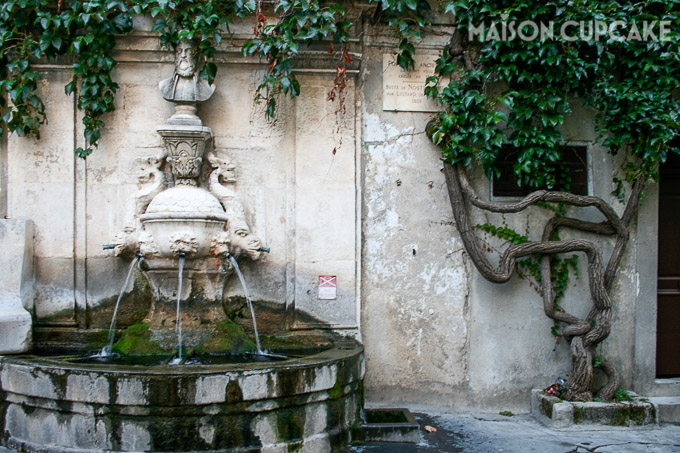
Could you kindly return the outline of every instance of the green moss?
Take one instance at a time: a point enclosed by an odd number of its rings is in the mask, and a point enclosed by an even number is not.
[[[584,409],[580,407],[574,406],[574,410],[573,419],[575,424],[580,424],[585,418],[585,411]]]
[[[108,339],[108,330],[100,330],[95,332],[88,336],[87,340],[86,349],[89,350],[99,350],[105,346],[106,346]]]
[[[627,426],[630,418],[630,405],[621,405],[620,407],[616,407],[613,411],[610,421],[610,425],[617,426]]]
[[[232,380],[227,384],[226,391],[226,399],[228,403],[234,403],[243,401],[243,396],[242,391],[239,384],[237,380]]]
[[[647,410],[649,406],[630,406],[630,420],[635,424],[639,426],[646,424],[648,418],[647,415],[648,411]]]
[[[226,301],[226,307],[227,315],[229,319],[245,318],[245,311],[247,306],[247,302],[245,296],[230,296]]]
[[[341,379],[337,379],[333,387],[328,391],[330,399],[339,399],[342,395],[342,390],[343,386],[340,383]]]
[[[133,337],[137,337],[150,338],[151,332],[148,324],[142,323],[140,324],[136,324],[128,327],[125,332],[125,336]]]
[[[127,328],[123,335],[113,346],[113,352],[128,356],[151,355],[163,353],[161,346],[157,343],[151,341],[151,332],[148,324],[136,324]]]
[[[541,413],[542,413],[549,418],[552,418],[553,408],[553,406],[554,402],[549,400],[545,398],[540,398],[540,409]]]
[[[215,353],[228,354],[242,354],[249,352],[256,351],[256,344],[246,334],[243,328],[233,322],[228,320],[218,324],[215,329],[214,334],[209,338],[203,341],[196,349],[196,353],[217,354]]]
[[[269,349],[301,348],[309,345],[307,344],[302,336],[288,335],[263,334],[259,337],[264,348]]]
[[[293,452],[300,451],[302,444],[302,440],[304,437],[304,428],[306,420],[306,415],[304,410],[297,407],[282,409],[276,412],[277,422],[277,437],[279,441],[288,441],[288,451]]]

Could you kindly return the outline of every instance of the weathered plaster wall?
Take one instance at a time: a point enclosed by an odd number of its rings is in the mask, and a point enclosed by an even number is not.
[[[470,309],[469,305],[470,271],[461,240],[456,234],[438,154],[424,133],[425,125],[432,115],[428,113],[396,112],[383,111],[382,86],[383,54],[393,52],[394,43],[390,35],[368,35],[364,44],[361,76],[363,144],[362,152],[363,192],[362,228],[363,234],[362,275],[362,331],[367,357],[367,398],[371,400],[440,403],[452,402],[456,395],[464,395],[469,373]],[[420,52],[436,54],[438,42],[432,42],[430,48],[421,48]]]
[[[425,137],[424,128],[432,113],[382,111],[382,57],[394,51],[396,44],[388,34],[365,33],[361,78],[363,143],[362,280],[362,332],[367,354],[367,397],[370,401],[390,403],[433,404],[460,409],[473,407],[490,410],[528,411],[530,389],[551,385],[557,377],[569,378],[570,367],[569,345],[562,339],[558,345],[551,333],[553,322],[544,315],[542,298],[525,277],[514,276],[510,282],[498,285],[485,281],[466,257],[451,212],[438,151]],[[613,305],[612,336],[597,350],[618,365],[625,388],[632,386],[634,355],[636,305],[654,303],[654,299],[639,301],[640,288],[654,286],[654,280],[640,281],[636,268],[637,243],[632,235],[612,292]],[[620,214],[624,208],[612,194],[612,177],[620,166],[597,142],[592,123],[593,112],[581,109],[569,117],[562,132],[566,140],[590,146],[591,193],[609,201]],[[472,223],[504,224],[538,241],[551,212],[533,207],[520,215],[491,215],[473,209]],[[587,264],[582,256],[579,262],[580,280],[574,280],[561,304],[572,313],[586,318],[592,304],[587,286]],[[417,46],[417,54],[435,54],[447,43],[450,27],[442,26]],[[480,171],[469,174],[478,194],[489,200],[490,182]],[[507,244],[480,231],[477,236],[489,244],[492,264]],[[602,248],[605,264],[612,247],[612,241],[586,234]],[[595,210],[581,210],[580,216],[596,221],[603,220]],[[653,348],[655,338],[647,334],[640,342]],[[574,237],[567,230],[560,235],[565,238]],[[647,367],[643,373],[654,373]]]

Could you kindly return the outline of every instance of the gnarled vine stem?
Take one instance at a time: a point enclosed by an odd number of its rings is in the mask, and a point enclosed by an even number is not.
[[[566,399],[577,401],[592,400],[593,356],[595,347],[607,337],[610,331],[612,304],[609,292],[629,236],[628,226],[636,214],[644,184],[641,178],[634,183],[629,200],[623,215],[619,217],[611,206],[599,197],[574,195],[569,193],[541,190],[533,192],[517,203],[502,203],[485,201],[478,197],[468,180],[465,170],[458,164],[444,163],[444,171],[454,217],[466,250],[476,267],[484,278],[494,283],[504,283],[510,279],[514,270],[516,259],[534,255],[542,255],[540,263],[542,294],[545,314],[551,319],[567,324],[562,333],[570,343],[572,371],[567,387]],[[503,253],[498,267],[490,263],[472,228],[466,199],[475,207],[494,213],[518,213],[538,202],[549,202],[578,207],[595,207],[605,218],[601,224],[568,217],[553,217],[545,224],[541,241],[510,245]],[[588,263],[588,278],[593,307],[586,320],[555,308],[555,294],[551,277],[550,254],[580,252],[586,255]],[[604,270],[600,251],[592,241],[584,239],[551,240],[557,227],[564,227],[579,231],[617,237],[615,247]],[[607,377],[607,382],[599,391],[598,396],[605,400],[611,399],[619,386],[619,375],[615,367],[608,361],[602,361],[600,367]]]

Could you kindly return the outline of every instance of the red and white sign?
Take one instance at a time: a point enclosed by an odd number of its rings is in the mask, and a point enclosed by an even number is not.
[[[332,300],[337,298],[337,280],[336,276],[324,275],[319,277],[318,283],[319,295],[319,299],[328,300]]]

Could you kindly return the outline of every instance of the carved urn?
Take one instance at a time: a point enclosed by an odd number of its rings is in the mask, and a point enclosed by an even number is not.
[[[205,257],[216,252],[212,250],[219,241],[219,235],[224,231],[227,220],[227,215],[217,198],[204,189],[188,185],[179,185],[158,194],[152,201],[140,219],[144,228],[152,237],[156,253],[165,258],[175,258],[183,254],[188,258],[196,258]]]

